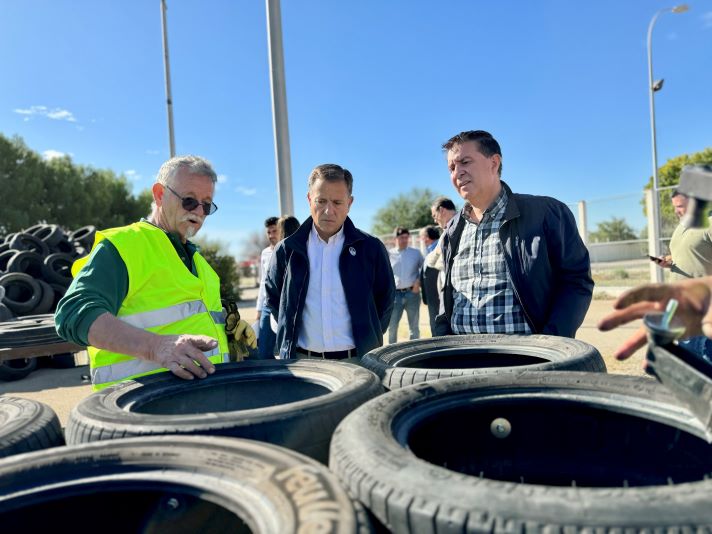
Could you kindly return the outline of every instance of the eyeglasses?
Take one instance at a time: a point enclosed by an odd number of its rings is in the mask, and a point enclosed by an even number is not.
[[[212,202],[201,202],[196,199],[192,197],[183,197],[180,195],[168,185],[164,184],[164,186],[181,200],[183,208],[188,211],[194,211],[198,206],[202,206],[205,216],[211,215],[216,212],[218,208],[217,205]]]

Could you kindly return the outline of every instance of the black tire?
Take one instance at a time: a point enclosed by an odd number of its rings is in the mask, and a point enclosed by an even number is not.
[[[49,248],[45,242],[31,234],[25,233],[17,233],[9,243],[11,248],[21,251],[28,251],[38,253],[42,258],[49,254]]]
[[[58,417],[50,407],[43,403],[34,400],[0,395],[0,459],[15,454],[35,451],[58,446],[64,445],[65,443]]]
[[[22,231],[25,233],[31,234],[33,235],[37,232],[44,228],[44,227],[48,225],[41,223],[32,226]]]
[[[76,361],[74,353],[65,353],[61,354],[57,354],[49,356],[49,362],[51,367],[58,369],[67,369],[76,367]]]
[[[96,231],[96,227],[91,225],[80,228],[70,233],[68,237],[71,242],[78,242],[87,250],[91,250],[93,245]]]
[[[56,245],[50,248],[50,253],[52,254],[56,253],[67,254],[71,256],[74,255],[75,248],[71,242],[64,236]]]
[[[56,311],[59,301],[65,294],[68,288],[60,284],[50,283],[50,285],[54,292],[54,298],[51,310]]]
[[[361,367],[345,363],[309,360],[280,361],[280,360],[219,364],[215,373],[204,380],[185,381],[169,373],[163,373],[126,382],[101,390],[82,400],[71,412],[66,430],[68,443],[73,444],[101,440],[153,434],[196,434],[240,437],[273,443],[300,452],[326,463],[331,436],[338,423],[355,408],[383,391],[376,376]]]
[[[15,381],[23,379],[33,372],[37,367],[38,362],[36,358],[20,358],[0,361],[0,380],[5,381]]]
[[[390,392],[365,404],[346,417],[333,436],[329,465],[351,492],[393,532],[555,532],[559,533],[626,532],[703,532],[694,527],[712,527],[712,481],[707,476],[712,470],[712,447],[704,438],[703,425],[660,384],[648,378],[576,372],[525,372],[514,375],[462,377],[420,384]]]
[[[4,533],[44,532],[49,529],[75,533],[96,532],[98,525],[109,532],[171,533],[176,534],[245,532],[279,534],[318,532],[353,534],[370,532],[369,527],[337,480],[326,468],[303,456],[282,448],[246,440],[190,436],[163,436],[86,444],[74,447],[65,447],[12,457],[0,462],[0,517]]]
[[[42,296],[40,287],[36,280],[28,274],[14,272],[5,274],[0,276],[0,285],[4,287],[6,292],[3,303],[15,313],[19,315],[30,313],[38,303]]]
[[[362,365],[376,373],[382,380],[385,387],[391,390],[417,383],[459,376],[489,374],[516,373],[526,370],[566,370],[600,372],[606,372],[605,362],[596,348],[582,341],[561,337],[541,335],[508,335],[480,334],[471,335],[447,336],[408,341],[378,348],[366,354],[362,359]]]
[[[43,280],[38,279],[37,281],[41,288],[42,294],[41,299],[32,311],[33,314],[46,314],[51,312],[54,301],[54,291],[50,285]]]
[[[14,313],[4,304],[0,301],[0,323],[12,320],[16,317]]]
[[[7,266],[9,261],[19,252],[13,249],[11,249],[0,252],[0,273],[7,272]]]
[[[32,232],[32,235],[45,242],[48,247],[53,247],[64,237],[64,233],[58,225],[54,224],[47,224]]]
[[[0,346],[5,347],[23,347],[61,342],[63,340],[58,336],[55,327],[53,314],[43,314],[45,315],[24,316],[15,320],[2,323],[0,323]]]
[[[50,283],[60,285],[66,288],[71,284],[72,279],[71,268],[74,260],[70,254],[54,253],[49,255],[45,258],[42,271],[44,279]]]
[[[36,279],[39,279],[43,277],[43,257],[35,252],[26,250],[17,252],[9,261],[7,265],[7,272],[25,273]]]

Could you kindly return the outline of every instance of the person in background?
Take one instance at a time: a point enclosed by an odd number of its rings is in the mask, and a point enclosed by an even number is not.
[[[431,216],[440,229],[444,231],[447,225],[457,212],[455,205],[451,199],[442,196],[435,199],[431,208]],[[444,285],[444,265],[442,259],[442,252],[439,239],[435,248],[425,257],[424,264],[429,268],[438,270],[437,283],[437,289],[439,294],[441,293]],[[431,333],[435,336],[434,323],[431,326]],[[440,304],[440,295],[438,295],[438,301]]]
[[[259,278],[260,282],[258,296],[256,302],[256,316],[258,324],[257,334],[258,338],[258,348],[257,359],[273,359],[276,336],[270,325],[270,314],[269,310],[265,309],[265,279],[275,246],[279,240],[278,218],[273,216],[267,218],[264,223],[265,231],[269,244],[261,252],[259,267]]]
[[[297,218],[293,216],[289,215],[288,216],[284,216],[279,219],[277,224],[278,230],[278,241],[281,241],[293,234],[299,228],[300,224]]]
[[[217,176],[209,162],[197,156],[179,156],[163,163],[152,187],[153,201],[151,216],[128,226],[98,231],[90,255],[75,261],[72,270],[75,278],[58,305],[55,315],[56,330],[62,338],[80,345],[88,345],[91,378],[94,389],[100,389],[121,381],[168,370],[182,379],[204,378],[215,371],[215,364],[229,361],[230,357],[218,276],[190,240],[201,228],[206,218],[218,209],[213,201]],[[254,346],[254,333],[244,320],[234,317],[230,330],[250,346]]]
[[[307,198],[311,215],[296,232],[277,245],[266,280],[267,306],[277,318],[277,335],[280,358],[303,358],[340,359],[359,358],[369,351],[382,345],[393,305],[394,281],[386,249],[380,240],[356,228],[348,216],[352,202],[353,177],[348,170],[334,164],[323,164],[314,168],[309,177]]]
[[[441,303],[441,311],[436,320],[437,335],[483,333],[524,334],[546,334],[573,338],[586,315],[592,297],[593,283],[590,272],[589,254],[579,235],[572,213],[564,203],[550,197],[516,194],[501,180],[502,155],[499,143],[486,130],[460,132],[443,144],[452,185],[466,202],[462,210],[449,222],[441,240],[445,277]]]
[[[420,283],[419,275],[423,262],[423,257],[417,249],[408,246],[410,234],[406,227],[395,227],[394,233],[396,240],[396,247],[389,250],[389,257],[394,276],[396,291],[394,299],[394,304],[389,326],[389,344],[397,343],[398,326],[404,311],[406,311],[409,328],[409,339],[419,339]]]
[[[432,335],[435,329],[435,319],[440,309],[439,290],[437,282],[440,271],[424,262],[420,272],[421,298],[423,303],[428,307],[429,322]],[[437,246],[440,235],[439,229],[435,226],[431,225],[421,229],[419,234],[422,246],[422,253],[426,260],[429,254],[433,253]]]

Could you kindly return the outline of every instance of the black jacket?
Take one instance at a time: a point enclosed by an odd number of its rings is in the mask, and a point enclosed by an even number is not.
[[[395,284],[388,254],[384,245],[376,238],[356,228],[347,217],[344,223],[344,244],[339,259],[339,270],[352,325],[352,332],[358,355],[362,356],[371,350],[383,344],[383,334],[388,327],[395,296]],[[307,242],[314,223],[310,216],[297,231],[275,247],[266,278],[266,303],[270,310],[278,310],[277,344],[280,358],[292,358],[296,350],[302,314],[309,282],[309,263],[307,251]]]
[[[574,217],[566,205],[555,199],[549,197],[519,194],[513,194],[508,186],[501,182],[508,195],[508,201],[499,233],[505,256],[507,270],[517,296],[533,333],[574,337],[586,314],[591,300],[594,283],[591,277],[589,254],[578,233]],[[441,297],[440,313],[436,320],[436,335],[452,334],[450,321],[453,308],[452,282],[451,278],[453,261],[465,223],[460,211],[448,224],[442,243],[443,258],[445,269],[445,282]]]

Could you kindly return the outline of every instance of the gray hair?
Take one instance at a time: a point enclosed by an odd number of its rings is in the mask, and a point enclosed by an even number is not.
[[[208,176],[214,185],[217,181],[217,175],[209,161],[199,156],[188,155],[186,156],[176,156],[166,161],[160,168],[155,182],[165,185],[172,184],[176,175],[184,168],[190,176]],[[157,204],[154,200],[151,204],[151,212],[148,219],[154,221],[158,208]]]
[[[194,176],[205,176],[210,177],[213,183],[217,183],[217,175],[209,161],[199,156],[188,155],[186,156],[176,156],[166,161],[159,170],[156,181],[164,185],[172,184],[175,177],[181,170],[186,170],[189,175]]]

